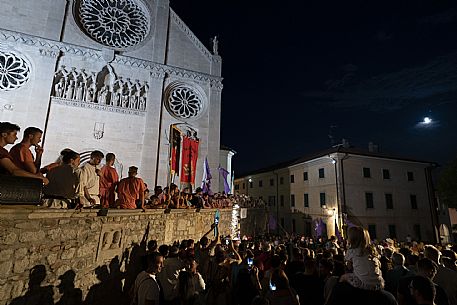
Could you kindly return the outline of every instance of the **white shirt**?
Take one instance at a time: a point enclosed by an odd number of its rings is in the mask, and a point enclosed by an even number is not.
[[[99,177],[96,172],[96,166],[89,164],[91,163],[86,163],[80,168],[76,171],[79,178],[79,182],[78,193],[80,198],[80,202],[85,206],[90,206],[89,201],[85,198],[84,193],[84,187],[86,187],[91,198],[95,199],[97,205],[100,203],[99,194]]]

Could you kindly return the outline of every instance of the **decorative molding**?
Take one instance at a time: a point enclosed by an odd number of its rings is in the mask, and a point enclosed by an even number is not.
[[[173,20],[178,26],[190,39],[196,47],[200,50],[202,54],[206,56],[206,58],[210,61],[212,60],[213,56],[210,52],[201,42],[196,36],[187,26],[177,14],[170,8],[170,13],[171,17]]]
[[[84,108],[103,111],[111,112],[115,113],[132,115],[145,116],[146,111],[139,110],[133,109],[128,109],[114,106],[95,104],[97,103],[89,103],[63,98],[52,97],[52,102],[57,104],[74,107]]]
[[[218,91],[222,91],[223,87],[223,85],[221,81],[221,80],[212,79],[210,82],[210,84],[211,88],[216,90]]]
[[[39,48],[39,52],[41,56],[52,58],[57,58],[60,52],[59,50],[55,50],[45,49],[41,48],[40,50]]]
[[[0,111],[14,111],[14,104],[9,104],[7,103],[0,106]]]
[[[87,58],[93,58],[102,61],[102,52],[90,48],[78,47],[78,46],[46,39],[28,35],[21,33],[0,29],[0,40],[9,41],[20,43],[31,46],[35,46],[41,48],[45,48],[49,50],[60,51],[67,53],[86,57]]]
[[[84,57],[87,59],[103,62],[103,55],[101,51],[69,44],[23,34],[16,32],[4,30],[0,30],[0,40],[11,41],[37,47],[51,51],[62,51],[63,53],[67,53]],[[221,82],[223,78],[204,73],[189,70],[160,64],[149,61],[138,59],[120,55],[116,55],[113,62],[122,65],[149,70],[151,71],[151,76],[160,78],[165,76],[165,74],[190,79],[197,81],[207,82],[216,81]],[[202,45],[208,54],[213,57],[206,48]]]

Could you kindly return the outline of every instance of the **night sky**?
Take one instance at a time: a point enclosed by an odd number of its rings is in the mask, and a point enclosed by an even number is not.
[[[297,1],[171,0],[170,5],[202,42],[211,50],[210,37],[218,35],[223,75],[221,143],[238,152],[233,159],[233,167],[236,175],[329,148],[331,144],[330,133],[335,144],[346,138],[354,147],[367,148],[370,141],[379,145],[381,152],[435,162],[445,165],[457,156],[457,1],[444,0],[428,1],[414,0],[350,1]],[[427,125],[419,123],[429,116],[433,122]]]

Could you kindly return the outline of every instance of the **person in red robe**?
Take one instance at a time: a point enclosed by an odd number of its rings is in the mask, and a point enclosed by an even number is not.
[[[138,168],[134,166],[129,167],[128,177],[120,180],[117,186],[118,200],[119,205],[121,209],[136,209],[137,207],[136,201],[139,200],[139,206],[145,211],[144,202],[144,194],[145,186],[143,181],[141,178],[137,178]]]
[[[115,162],[115,155],[112,153],[108,153],[105,158],[106,162],[105,166],[103,166],[99,173],[100,179],[100,202],[103,208],[113,208],[115,203],[115,190],[116,186],[119,181],[119,177],[117,171],[113,166]]]

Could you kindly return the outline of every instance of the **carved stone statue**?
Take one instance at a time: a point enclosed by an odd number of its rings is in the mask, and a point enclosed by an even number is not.
[[[141,110],[145,110],[146,102],[146,98],[144,92],[142,96],[140,96],[139,100],[139,104],[138,109]]]
[[[218,55],[218,41],[217,36],[214,36],[212,40],[213,53],[214,55]]]
[[[123,108],[127,108],[129,105],[129,96],[127,95],[122,95],[121,98],[121,107]]]
[[[75,97],[76,100],[81,101],[83,100],[84,88],[84,83],[82,82],[80,82],[79,85],[77,85]]]
[[[112,105],[115,106],[120,106],[121,92],[121,88],[118,88],[112,95],[113,99],[112,97]]]
[[[107,86],[103,86],[100,90],[97,95],[97,99],[99,104],[107,104],[107,95],[108,91]]]
[[[94,102],[95,98],[95,93],[96,89],[95,87],[95,83],[92,83],[92,84],[87,90],[85,98],[85,102],[91,103]]]
[[[64,95],[65,85],[64,80],[65,79],[61,78],[58,83],[54,86],[54,96],[57,97],[62,98]]]
[[[69,99],[73,99],[74,93],[74,82],[75,81],[71,80],[70,79],[69,84],[66,91],[65,98]]]
[[[138,108],[137,107],[137,99],[135,95],[131,95],[129,98],[129,102],[130,102],[129,108],[134,109]]]

